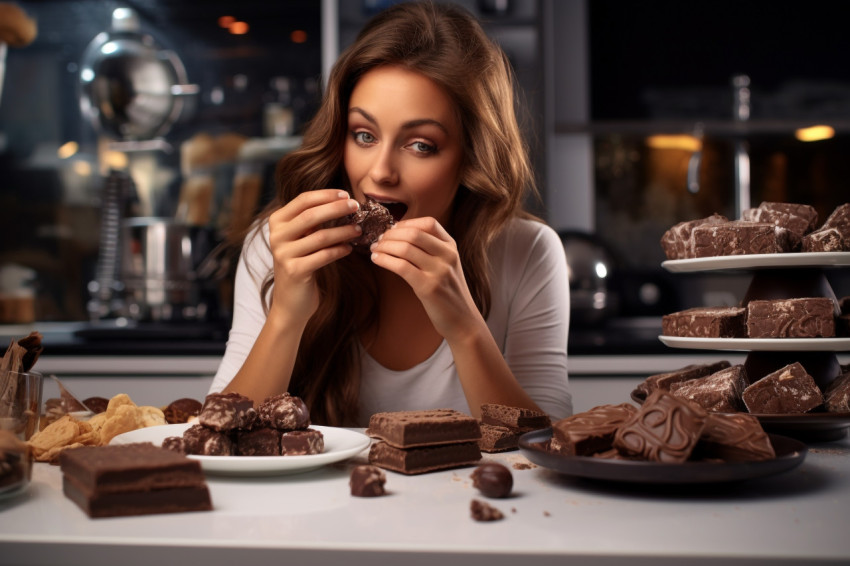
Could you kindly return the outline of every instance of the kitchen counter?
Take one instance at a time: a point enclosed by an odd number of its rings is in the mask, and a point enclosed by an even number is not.
[[[514,495],[508,499],[487,501],[504,512],[504,520],[485,524],[470,519],[469,504],[480,496],[469,478],[471,467],[409,477],[388,471],[388,496],[370,499],[350,497],[348,483],[351,461],[300,474],[255,478],[208,477],[214,511],[91,520],[62,494],[60,468],[37,463],[28,492],[15,499],[0,501],[0,563],[20,566],[52,564],[96,566],[101,565],[201,564],[205,566],[265,563],[375,565],[560,565],[771,564],[847,564],[850,548],[847,526],[850,515],[850,439],[835,442],[812,445],[804,463],[791,471],[766,478],[694,488],[664,486],[654,489],[573,479],[540,467],[519,470],[529,463],[518,451],[484,457],[513,467]]]

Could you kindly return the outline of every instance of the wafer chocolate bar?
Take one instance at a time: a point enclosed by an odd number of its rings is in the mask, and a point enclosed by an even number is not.
[[[481,423],[480,426],[482,435],[478,442],[481,452],[493,453],[502,452],[518,449],[518,442],[520,434],[506,427]]]
[[[653,392],[658,389],[665,390],[669,390],[674,383],[679,383],[703,377],[724,369],[730,367],[730,362],[726,360],[722,360],[717,362],[702,364],[692,364],[674,371],[651,375],[638,385],[637,391],[642,392],[646,398]]]
[[[482,423],[497,426],[506,427],[521,433],[542,429],[551,426],[551,422],[549,418],[545,413],[525,408],[515,407],[497,404],[483,404],[481,407],[481,417]]]
[[[105,492],[107,493],[91,492],[84,489],[71,478],[63,477],[63,491],[66,496],[80,507],[90,518],[96,518],[199,511],[212,510],[208,489],[205,485],[201,486],[162,489],[151,491]]]
[[[378,438],[397,448],[406,448],[455,443],[476,442],[482,437],[478,421],[473,417],[452,409],[434,409],[432,410],[420,410],[375,413],[371,416],[366,432],[369,436]]]
[[[386,442],[378,441],[371,446],[368,459],[370,464],[386,469],[409,475],[417,474],[471,465],[475,465],[481,458],[481,453],[477,441],[438,445],[403,449],[392,446]]]

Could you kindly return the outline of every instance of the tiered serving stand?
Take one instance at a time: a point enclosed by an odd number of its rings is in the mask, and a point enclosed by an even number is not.
[[[826,269],[837,269],[850,266],[850,252],[825,252],[745,255],[663,261],[662,267],[672,273],[693,273],[709,271],[745,271],[754,273],[742,303],[746,305],[750,300],[813,297],[828,297],[835,301],[836,297],[825,275]],[[692,338],[663,336],[659,339],[668,347],[693,349],[746,351],[745,369],[751,382],[794,362],[800,362],[822,390],[841,374],[836,352],[850,351],[850,337],[826,338],[778,338],[772,339]],[[778,415],[756,414],[766,431],[809,441],[826,441],[844,438],[850,425],[850,413],[809,412],[811,413]]]

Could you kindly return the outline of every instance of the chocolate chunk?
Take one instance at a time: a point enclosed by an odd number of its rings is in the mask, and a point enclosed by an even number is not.
[[[706,411],[697,405],[660,390],[650,395],[636,414],[618,429],[615,435],[613,446],[621,453],[652,461],[677,463],[687,461],[700,436],[707,417]]]
[[[320,454],[324,449],[324,436],[319,430],[313,429],[308,429],[304,430],[297,430],[284,432],[281,437],[281,455],[307,455]]]
[[[182,436],[171,436],[163,439],[162,444],[162,448],[166,449],[182,454],[186,454],[185,443]]]
[[[403,449],[392,446],[386,442],[380,441],[372,444],[369,455],[369,462],[382,468],[410,475],[476,464],[482,457],[476,441],[463,443],[458,443]]]
[[[847,371],[829,384],[824,394],[824,403],[825,407],[828,412],[850,412],[850,371]]]
[[[366,433],[370,436],[376,437],[397,448],[403,448],[455,443],[477,442],[481,435],[480,427],[477,420],[471,416],[452,409],[435,409],[429,410],[386,412],[372,414]]]
[[[697,307],[668,314],[662,317],[662,332],[665,336],[686,337],[717,338],[737,338],[746,337],[746,320],[747,310],[741,307]]]
[[[504,518],[504,514],[498,509],[482,501],[473,498],[470,505],[471,516],[474,520],[482,522],[496,521]]]
[[[637,409],[632,405],[624,403],[617,405],[601,405],[584,412],[576,414],[558,421],[553,425],[553,435],[550,441],[550,450],[564,455],[575,456],[585,456],[611,449],[615,434],[619,427],[629,420],[637,413]]]
[[[98,414],[106,411],[108,406],[109,400],[103,397],[95,396],[83,400],[82,403],[91,411],[96,414]]]
[[[512,490],[513,484],[513,477],[509,469],[503,465],[495,462],[488,462],[480,465],[474,470],[470,476],[473,482],[473,486],[481,492],[484,496],[492,498],[504,498],[509,496]]]
[[[496,404],[483,404],[481,407],[481,419],[484,424],[506,427],[515,431],[521,433],[542,429],[551,426],[551,422],[549,418],[545,413],[529,409]]]
[[[686,399],[699,405],[710,412],[736,412],[742,410],[741,394],[748,384],[745,370],[743,365],[736,365],[703,377],[685,382],[675,383],[670,386],[670,393],[678,397]]]
[[[832,228],[837,230],[840,234],[845,243],[850,243],[850,203],[845,203],[835,208],[834,210],[819,229],[820,230],[828,229]]]
[[[199,423],[217,431],[227,431],[250,428],[256,419],[257,415],[251,399],[238,393],[233,392],[229,393],[216,393],[208,395],[199,414]]]
[[[288,392],[269,398],[259,405],[257,411],[259,420],[263,425],[285,431],[305,429],[311,425],[309,410],[301,398],[292,396]]]
[[[235,454],[239,456],[281,456],[281,438],[282,432],[276,429],[269,427],[259,427],[248,431],[237,431],[235,438]]]
[[[638,385],[637,390],[647,398],[652,392],[658,389],[665,390],[669,390],[672,384],[686,381],[706,376],[726,368],[730,367],[731,364],[725,360],[704,364],[692,364],[674,371],[651,375]]]
[[[815,209],[810,205],[790,203],[762,202],[759,207],[744,210],[742,214],[742,220],[754,222],[770,223],[787,230],[790,234],[793,249],[799,248],[802,237],[814,230],[818,219],[818,215]]]
[[[835,305],[831,299],[823,297],[804,298],[773,300],[753,300],[747,304],[747,333],[750,338],[798,338],[831,337],[835,336]]]
[[[199,424],[190,427],[183,432],[184,449],[187,454],[217,456],[229,456],[234,454],[234,445],[229,433],[220,432]]]
[[[765,376],[747,387],[742,394],[742,398],[749,412],[757,414],[781,414],[806,413],[819,406],[823,403],[823,396],[811,375],[808,374],[800,363],[795,362]]]
[[[360,235],[349,242],[358,250],[368,251],[369,246],[373,243],[388,229],[396,223],[391,212],[385,206],[368,197],[359,207],[357,211],[338,220],[330,222],[327,226],[331,227],[348,224],[359,224],[362,230]]]
[[[188,398],[181,398],[170,403],[163,411],[167,424],[180,424],[188,422],[189,418],[199,416],[202,407],[202,403],[196,399]]]
[[[705,224],[717,224],[730,222],[727,217],[717,214],[710,216],[710,217],[688,221],[678,223],[664,233],[661,239],[661,245],[668,260],[688,259],[695,257],[694,252],[694,245],[692,235],[693,228]]]
[[[519,433],[516,432],[506,427],[480,423],[481,437],[478,442],[481,452],[493,453],[502,452],[517,449],[518,445]]]
[[[723,415],[709,414],[702,432],[695,456],[701,459],[719,459],[723,461],[754,461],[769,460],[775,458],[775,452],[768,436],[763,429],[758,419],[751,415],[740,413]]]
[[[801,251],[810,253],[825,252],[837,252],[850,250],[850,242],[847,242],[838,230],[834,228],[826,228],[810,233],[803,237],[801,245]]]
[[[370,465],[358,465],[353,468],[350,477],[349,483],[351,495],[358,497],[373,497],[382,496],[386,494],[385,488],[386,476],[380,468]]]
[[[694,243],[694,257],[710,257],[755,254],[785,253],[791,251],[791,241],[788,230],[769,223],[763,223],[739,221],[734,221],[723,224],[700,225],[693,229],[692,236]]]

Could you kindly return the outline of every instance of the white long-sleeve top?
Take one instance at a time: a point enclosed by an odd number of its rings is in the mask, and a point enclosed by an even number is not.
[[[560,238],[549,226],[532,220],[514,219],[493,242],[488,252],[491,264],[491,309],[486,322],[507,363],[523,388],[536,403],[555,420],[572,414],[572,401],[568,386],[567,355],[567,339],[569,322],[569,286],[565,254]],[[451,408],[470,413],[448,344],[444,341],[428,359],[407,370],[395,371],[383,367],[362,349],[361,357],[360,425],[366,426],[370,415],[376,412],[438,408]],[[246,359],[265,321],[260,291],[263,276],[271,270],[272,259],[268,244],[268,225],[262,229],[265,242],[249,236],[238,264],[235,281],[233,321],[224,356],[209,392],[219,392],[231,381]]]

